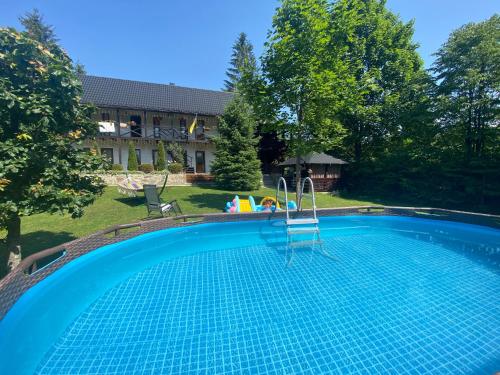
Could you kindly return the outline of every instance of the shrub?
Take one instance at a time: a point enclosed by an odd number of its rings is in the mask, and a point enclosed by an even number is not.
[[[184,161],[184,155],[185,151],[184,149],[179,143],[175,142],[169,142],[166,146],[166,150],[170,155],[172,158],[174,163],[181,163],[181,165]]]
[[[129,142],[128,147],[128,168],[126,168],[130,171],[137,171],[138,169],[138,163],[137,156],[135,150],[135,146],[133,142]]]
[[[181,173],[183,169],[183,165],[181,163],[177,163],[176,162],[169,164],[168,169],[172,174],[174,174]]]
[[[142,164],[138,167],[139,171],[146,173],[151,173],[155,170],[154,169],[152,164]]]
[[[158,158],[156,168],[156,170],[161,171],[165,170],[166,162],[166,157],[164,145],[162,141],[161,140],[158,144]]]
[[[122,165],[120,164],[112,164],[111,169],[111,170],[116,171],[122,171],[124,169]]]

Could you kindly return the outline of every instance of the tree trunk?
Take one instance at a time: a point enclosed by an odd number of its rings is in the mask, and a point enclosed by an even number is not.
[[[9,269],[13,269],[20,263],[21,259],[21,242],[20,244],[21,236],[21,220],[19,216],[16,215],[9,218],[7,224],[7,236],[6,240],[7,246],[7,250],[9,254],[8,264],[7,265]]]
[[[301,195],[300,197],[301,189],[301,170],[300,155],[301,154],[297,153],[296,158],[295,168],[295,172],[296,192],[297,206],[300,211],[301,208]]]

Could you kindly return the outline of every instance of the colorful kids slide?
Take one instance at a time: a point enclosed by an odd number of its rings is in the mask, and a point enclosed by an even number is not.
[[[249,195],[248,199],[240,199],[237,194],[232,201],[226,203],[225,212],[233,213],[246,212],[260,212],[267,211],[271,212],[277,210],[275,209],[281,210],[280,205],[274,197],[267,196],[262,199],[259,205],[256,205],[253,197]],[[294,201],[288,201],[288,209],[296,209],[296,205]]]

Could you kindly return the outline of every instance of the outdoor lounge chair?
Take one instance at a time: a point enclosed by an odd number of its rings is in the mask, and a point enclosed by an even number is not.
[[[148,212],[148,216],[153,212],[159,212],[163,217],[165,214],[170,215],[171,211],[176,216],[183,213],[182,212],[176,200],[174,200],[168,203],[162,203],[159,194],[155,185],[144,184],[143,187],[146,200],[146,204]]]

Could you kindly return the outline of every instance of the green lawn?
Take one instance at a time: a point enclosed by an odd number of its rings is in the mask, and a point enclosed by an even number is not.
[[[147,213],[142,195],[135,198],[128,197],[118,194],[116,187],[108,187],[102,196],[98,198],[92,206],[87,207],[84,216],[78,219],[72,219],[68,216],[43,214],[22,218],[22,238],[23,256],[25,257],[35,252],[87,235],[115,224],[129,223],[146,219]],[[258,203],[266,195],[275,196],[275,190],[266,188],[250,192],[235,192],[222,190],[206,186],[191,186],[189,187],[168,187],[161,198],[165,201],[177,199],[184,213],[189,214],[221,212],[227,202],[237,194],[244,198],[251,193]],[[317,193],[317,207],[336,207],[373,204],[372,202],[335,197],[327,193]],[[304,201],[304,207],[310,206],[309,201]],[[295,199],[295,194],[290,194],[288,199]],[[5,233],[0,232],[0,238],[4,237]]]

